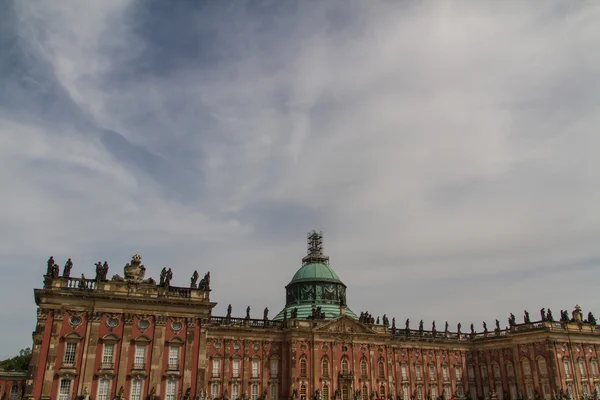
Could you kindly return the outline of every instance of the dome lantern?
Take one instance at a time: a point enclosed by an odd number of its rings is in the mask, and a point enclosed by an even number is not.
[[[322,232],[311,231],[308,235],[308,253],[302,260],[302,266],[294,275],[291,281],[286,287],[286,307],[274,319],[282,319],[286,309],[288,315],[292,315],[292,310],[297,309],[297,318],[302,319],[310,317],[314,308],[320,308],[326,319],[333,319],[339,317],[342,311],[353,318],[357,318],[355,314],[346,307],[346,286],[329,265],[329,257],[323,253],[323,236]]]

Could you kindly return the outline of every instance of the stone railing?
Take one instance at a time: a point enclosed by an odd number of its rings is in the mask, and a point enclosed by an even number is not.
[[[446,332],[432,331],[409,329],[397,329],[392,335],[400,339],[403,338],[409,340],[446,340],[461,341],[498,339],[506,337],[513,334],[527,332],[545,330],[588,332],[600,332],[600,326],[593,326],[587,323],[579,324],[572,322],[560,322],[536,321],[529,323],[517,324],[505,329],[496,329],[489,331],[471,333],[469,332],[461,332],[460,334],[456,332]]]
[[[66,281],[66,287],[70,289],[95,290],[97,282],[92,279],[76,278],[59,278],[62,280]]]
[[[236,318],[230,317],[222,317],[214,316],[203,320],[203,322],[214,326],[248,327],[250,328],[267,329],[280,329],[284,327],[284,323],[281,321],[258,319]]]
[[[101,280],[71,277],[54,277],[44,276],[45,281],[44,285],[45,289],[60,290],[75,290],[98,291],[113,291],[117,292],[116,287],[121,284],[123,284],[127,281],[111,280]],[[140,289],[145,293],[148,291],[154,291],[159,297],[178,298],[183,298],[187,299],[191,298],[208,299],[206,291],[196,288],[169,286],[168,287],[157,285],[152,282],[141,282]]]

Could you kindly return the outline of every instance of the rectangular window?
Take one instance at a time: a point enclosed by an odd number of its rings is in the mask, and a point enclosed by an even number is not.
[[[66,343],[64,356],[63,363],[66,366],[74,366],[75,362],[76,354],[77,343]]]
[[[511,400],[517,400],[517,389],[515,384],[511,384],[510,389],[510,396]]]
[[[430,389],[432,398],[435,399],[437,399],[438,395],[437,397],[437,388],[434,384]]]
[[[416,365],[415,367],[416,377],[417,379],[421,379],[422,378],[421,365]]]
[[[493,367],[494,373],[494,377],[499,379],[501,376],[500,368],[498,364],[494,364]]]
[[[455,369],[456,376],[456,380],[457,382],[461,382],[462,380],[462,368],[459,366],[458,365]]]
[[[442,365],[443,379],[448,381],[449,377],[448,367],[444,365],[443,367]]]
[[[259,360],[252,360],[252,378],[258,378],[259,376]]]
[[[168,379],[170,380],[167,380],[165,398],[165,400],[176,400],[177,381],[172,379]]]
[[[272,361],[271,359],[271,377],[277,377],[278,375],[278,361],[277,359],[273,359]]]
[[[430,365],[429,368],[429,375],[430,379],[435,379],[435,369],[433,365]]]
[[[219,396],[219,386],[217,383],[213,383],[211,387],[211,398],[214,399],[218,398]]]
[[[598,365],[596,361],[591,361],[591,368],[594,376],[597,376],[598,374]]]
[[[240,359],[234,359],[233,361],[232,376],[235,378],[239,378],[240,376],[240,363],[241,363]]]
[[[483,380],[487,380],[487,367],[484,365],[482,365],[481,368],[481,376]]]
[[[104,344],[103,349],[102,363],[102,367],[108,368],[112,368],[113,366],[113,361],[115,345],[111,343],[112,344]]]
[[[251,400],[257,400],[258,396],[258,385],[254,384],[253,384],[251,388]]]
[[[409,400],[409,389],[408,385],[404,385],[403,388],[403,399]]]
[[[270,396],[271,396],[269,400],[277,400],[277,396],[278,392],[277,389],[277,385],[273,384],[270,389]]]
[[[401,369],[402,378],[403,380],[407,380],[408,378],[408,369],[406,364],[402,364]]]
[[[145,353],[146,349],[144,345],[136,345],[135,347],[134,368],[135,369],[143,369],[145,366]]]
[[[418,399],[422,399],[423,397],[423,388],[422,386],[418,386],[417,389],[417,397]]]
[[[232,400],[238,400],[239,396],[239,384],[235,383],[233,384],[232,385]]]
[[[324,385],[322,391],[322,400],[329,400],[329,387],[328,385]]]
[[[67,379],[62,379],[60,382],[59,389],[58,400],[70,400],[71,396],[71,380]]]
[[[565,371],[566,376],[570,376],[570,368],[569,364],[567,360],[566,359],[563,363]]]
[[[586,376],[586,371],[584,361],[579,361],[579,367],[581,376],[584,377]]]
[[[168,368],[171,370],[178,370],[179,364],[179,351],[180,347],[178,346],[170,346],[169,349]]]
[[[138,379],[135,379],[131,381],[131,389],[130,400],[142,400],[142,380]],[[136,347],[136,354],[137,352],[137,345]]]
[[[445,386],[444,389],[443,394],[444,392],[444,398],[446,399],[450,399],[452,397],[451,394],[451,390],[450,386]]]
[[[538,362],[539,367],[541,375],[547,375],[547,371],[546,364],[545,360],[541,359]]]
[[[220,359],[214,359],[212,365],[212,376],[215,377],[219,377],[220,375]]]
[[[109,398],[110,380],[106,379],[100,379],[98,385],[97,400],[110,400]]]

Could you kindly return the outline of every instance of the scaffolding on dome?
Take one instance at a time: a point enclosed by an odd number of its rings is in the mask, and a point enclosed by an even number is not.
[[[313,230],[313,231],[308,233],[307,237],[308,247],[308,251],[307,255],[302,260],[302,266],[309,264],[314,263],[320,263],[324,264],[329,265],[329,257],[323,254],[323,232],[318,232]]]

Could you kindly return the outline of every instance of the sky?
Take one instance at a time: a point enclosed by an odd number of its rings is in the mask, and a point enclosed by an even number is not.
[[[33,289],[41,287],[48,257],[53,256],[61,268],[69,256],[74,261],[72,276],[94,277],[94,263],[107,260],[111,275],[120,274],[134,253],[140,253],[148,275],[157,278],[164,265],[174,270],[173,285],[187,286],[194,270],[211,273],[211,300],[218,302],[213,314],[221,315],[231,303],[234,315],[243,316],[247,305],[258,318],[266,306],[274,316],[284,305],[285,288],[306,254],[306,233],[312,230],[324,231],[324,247],[333,268],[347,286],[350,309],[405,320],[443,323],[481,326],[499,319],[503,328],[511,311],[521,320],[525,308],[536,318],[541,308],[572,310],[576,303],[600,315],[598,289],[600,262],[600,51],[600,3],[552,1],[475,2],[317,1],[140,1],[126,0],[33,2],[13,0],[0,4],[0,213],[0,318],[1,322],[0,359],[18,354],[19,349],[30,346],[36,319]]]

